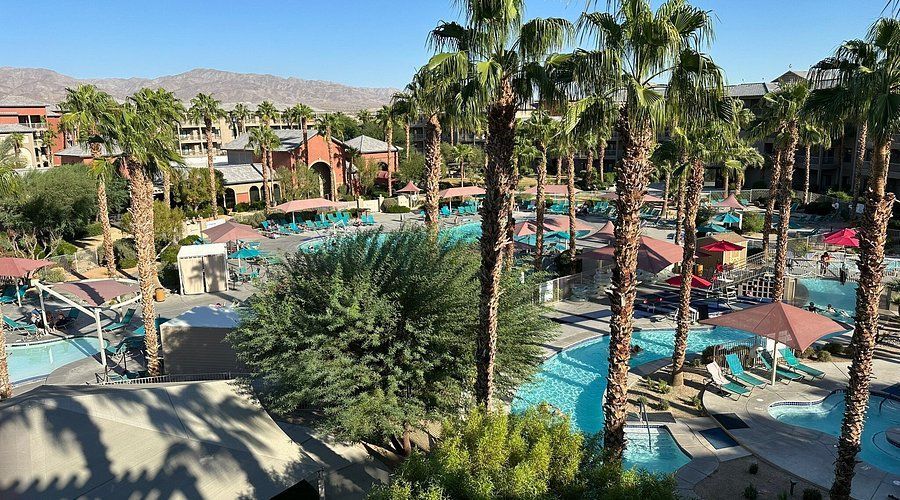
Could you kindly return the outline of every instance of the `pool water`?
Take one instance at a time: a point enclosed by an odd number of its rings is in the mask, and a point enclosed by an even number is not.
[[[862,448],[858,458],[892,474],[900,474],[900,449],[887,441],[886,432],[888,428],[900,426],[900,401],[874,396],[870,397],[862,440]],[[770,415],[777,420],[792,425],[811,429],[838,437],[845,407],[845,401],[843,392],[837,392],[830,395],[821,402],[810,405],[795,405],[775,404],[770,406],[768,410]]]
[[[856,293],[857,285],[855,282],[849,281],[843,285],[837,280],[810,278],[800,278],[797,283],[801,285],[807,290],[808,296],[806,303],[812,302],[819,308],[824,310],[830,303],[837,311],[842,311],[851,316],[855,314],[856,302]],[[851,319],[845,317],[844,322]]]
[[[641,468],[653,473],[670,473],[688,463],[691,459],[678,445],[670,433],[664,428],[652,428],[648,429],[631,427],[626,432],[627,446],[624,462],[625,468]]]
[[[12,383],[21,382],[30,379],[46,376],[59,367],[99,353],[97,338],[76,338],[24,346],[7,346],[9,376]]]
[[[481,235],[481,226],[480,222],[472,222],[450,227],[440,231],[440,235],[445,238],[449,243],[472,243],[478,240]],[[301,242],[298,246],[298,250],[307,252],[311,251],[315,251],[326,245],[332,238],[317,238]],[[386,235],[380,235],[383,239]]]

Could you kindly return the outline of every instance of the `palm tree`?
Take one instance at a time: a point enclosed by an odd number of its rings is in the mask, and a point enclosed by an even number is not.
[[[20,157],[22,148],[24,145],[24,135],[20,133],[16,132],[9,135],[8,138],[13,148],[14,154]]]
[[[237,103],[232,110],[228,113],[229,117],[235,128],[235,135],[245,132],[245,123],[247,119],[249,119],[252,114],[248,108],[242,103]]]
[[[474,150],[471,145],[461,144],[450,147],[450,158],[447,159],[457,164],[460,171],[460,185],[465,186],[465,164],[474,156]]]
[[[523,126],[518,126],[516,132],[516,141],[513,158],[514,170],[513,177],[510,182],[512,192],[517,189],[520,177],[520,164],[530,164],[536,159],[540,157],[540,153],[527,135],[527,127]],[[510,206],[508,212],[509,218],[507,226],[507,233],[509,243],[506,248],[506,253],[504,257],[508,267],[514,267],[514,239],[515,221],[513,216],[515,205],[515,197],[510,195]]]
[[[40,137],[41,142],[49,161],[49,165],[53,167],[54,161],[53,144],[58,136],[58,127],[54,129],[53,125],[45,123],[46,128],[41,132]]]
[[[333,149],[333,143],[332,132],[338,125],[337,117],[333,114],[329,113],[321,116],[317,119],[316,126],[320,133],[324,132],[324,138],[327,147],[330,181],[330,192],[328,195],[331,200],[337,200],[337,188],[336,183],[337,181],[333,165],[334,158]]]
[[[900,61],[900,20],[886,18],[877,20],[870,29],[865,40],[855,40],[841,44],[831,61],[838,63],[834,68],[822,68],[822,63],[814,68],[812,79],[816,87],[808,103],[808,108],[828,122],[847,117],[848,110],[865,120],[865,129],[874,146],[865,205],[859,232],[860,252],[855,326],[851,344],[853,352],[845,398],[846,402],[835,464],[835,478],[830,493],[833,499],[849,499],[866,416],[875,342],[878,331],[878,304],[883,289],[884,265],[884,249],[887,227],[895,197],[894,193],[887,193],[885,187],[893,135],[900,132],[900,110],[893,104],[900,100],[900,75],[896,70]],[[863,113],[854,107],[860,103],[869,103],[862,107]],[[858,64],[866,58],[866,66]],[[867,54],[861,59],[859,53]]]
[[[210,94],[198,93],[199,94],[190,101],[190,107],[188,111],[188,117],[193,121],[199,123],[203,123],[206,142],[207,162],[209,175],[210,191],[210,200],[212,211],[212,218],[215,219],[218,214],[218,206],[216,192],[216,182],[213,158],[213,121],[225,117],[225,111],[221,108],[221,103]]]
[[[169,169],[171,163],[184,163],[179,153],[177,130],[178,119],[184,115],[184,109],[172,93],[162,89],[143,89],[127,99],[125,105],[118,106],[115,113],[117,123],[114,140],[122,152],[118,159],[119,168],[128,181],[130,185],[132,225],[137,251],[139,285],[142,299],[142,318],[145,331],[145,345],[147,356],[147,369],[150,376],[160,375],[155,309],[153,295],[158,283],[154,237],[153,180],[162,170]]]
[[[0,141],[0,194],[7,195],[14,190],[17,177],[14,171],[19,168],[23,168],[26,165],[19,155],[15,154],[13,141],[8,137]],[[12,396],[12,390],[9,378],[8,364],[5,340],[5,324],[0,324],[0,400],[8,398]]]
[[[270,101],[266,100],[259,104],[255,113],[255,114],[264,126],[270,125],[271,123],[279,118],[280,114],[276,107]]]
[[[263,186],[262,194],[264,205],[267,210],[273,204],[271,188],[269,182],[273,175],[273,167],[271,163],[271,151],[280,145],[280,139],[268,125],[254,128],[250,131],[248,142],[248,146],[254,148],[254,153],[260,157],[261,161],[261,170]]]
[[[784,279],[786,269],[787,239],[791,206],[791,198],[795,153],[799,138],[799,126],[805,119],[803,108],[809,93],[809,86],[804,82],[784,84],[779,90],[765,94],[761,103],[761,113],[754,128],[753,135],[760,138],[776,135],[776,156],[779,160],[776,203],[779,209],[779,218],[774,266],[773,299],[779,301],[783,299]]]
[[[315,118],[315,114],[312,108],[305,104],[299,103],[291,108],[291,114],[293,118],[299,125],[304,137],[304,162],[308,168],[310,165],[309,148],[308,143],[309,137],[308,124],[310,120]]]
[[[431,42],[438,49],[448,50],[434,56],[428,65],[461,82],[463,100],[477,102],[487,111],[487,167],[485,171],[485,194],[481,214],[482,219],[479,321],[477,333],[475,398],[480,405],[490,409],[494,386],[494,367],[497,337],[497,314],[503,250],[506,246],[510,183],[515,135],[515,116],[517,108],[529,100],[535,87],[546,87],[541,96],[549,95],[552,82],[540,61],[554,50],[565,45],[571,32],[571,23],[561,18],[536,19],[523,23],[524,0],[508,0],[501,2],[490,0],[467,0],[458,2],[465,13],[465,25],[444,21],[431,32]]]
[[[360,123],[364,125],[370,123],[373,119],[373,115],[371,111],[367,109],[364,109],[357,112],[356,118]]]
[[[671,179],[673,177],[677,186],[676,203],[676,223],[674,240],[675,244],[680,244],[684,219],[685,183],[685,174],[690,169],[686,168],[688,161],[687,154],[682,141],[677,141],[678,135],[668,140],[661,142],[651,156],[651,162],[656,167],[656,171],[666,176],[666,187],[664,191],[668,192]],[[666,194],[662,213],[667,215],[668,207],[668,197]],[[674,131],[681,133],[680,128]]]
[[[547,159],[548,151],[554,139],[560,132],[559,123],[551,118],[545,111],[537,110],[528,120],[523,123],[525,134],[533,143],[540,154],[537,168],[535,245],[535,256],[534,265],[536,270],[541,270],[543,261],[543,238],[546,207],[545,187],[547,174]]]
[[[398,119],[402,120],[405,136],[405,158],[408,162],[411,152],[411,122],[419,118],[415,113],[415,107],[401,93],[394,96],[392,100],[392,104],[395,109]]]
[[[746,170],[753,167],[760,168],[764,165],[765,161],[764,157],[759,153],[758,149],[754,147],[747,140],[743,140],[736,143],[729,151],[730,158],[725,161],[725,165],[732,169],[736,176],[734,196],[740,196],[745,177]]]
[[[387,144],[387,152],[388,166],[387,170],[388,174],[387,181],[388,197],[393,197],[392,172],[396,166],[396,161],[392,162],[393,136],[393,128],[396,122],[396,111],[393,105],[389,104],[384,106],[376,112],[375,119],[384,132],[385,141]]]
[[[640,227],[639,212],[646,189],[650,170],[649,158],[657,132],[661,131],[676,113],[680,118],[679,125],[704,118],[706,103],[702,96],[711,88],[722,88],[722,73],[700,49],[710,40],[712,22],[709,13],[694,7],[681,0],[667,0],[654,12],[648,0],[622,0],[612,4],[616,11],[583,13],[579,21],[579,27],[585,38],[595,41],[595,49],[574,53],[573,64],[582,69],[575,72],[583,97],[574,104],[567,118],[569,131],[582,122],[607,123],[616,116],[618,135],[624,144],[624,154],[616,166],[617,215],[615,248],[616,264],[612,281],[608,385],[604,407],[604,446],[609,457],[616,462],[621,462],[626,444],[624,430],[627,402],[627,387],[636,285],[637,255]],[[660,77],[668,77],[665,94],[660,90]],[[616,104],[620,95],[623,100],[622,105]]]
[[[831,143],[831,139],[828,131],[820,125],[808,120],[804,120],[798,127],[798,144],[804,148],[804,194],[803,201],[805,205],[809,203],[810,180],[811,146],[820,146],[824,148],[830,147]]]
[[[77,132],[76,139],[79,144],[90,151],[92,158],[92,169],[97,178],[98,217],[102,228],[104,256],[104,261],[108,277],[115,276],[115,261],[106,188],[107,162],[103,157],[104,150],[109,154],[113,137],[114,122],[112,111],[116,104],[113,97],[91,85],[83,85],[74,89],[66,88],[66,99],[58,105],[63,112],[60,122],[63,129]]]

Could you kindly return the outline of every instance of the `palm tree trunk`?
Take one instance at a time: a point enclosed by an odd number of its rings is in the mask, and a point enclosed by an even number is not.
[[[307,120],[304,116],[301,120],[301,127],[303,132],[304,142],[304,160],[307,167],[311,167],[310,162],[309,134],[308,129],[308,124]]]
[[[142,318],[145,329],[145,344],[147,360],[147,370],[150,376],[157,376],[161,374],[161,369],[158,354],[159,348],[156,331],[154,294],[157,281],[156,256],[154,241],[153,187],[152,182],[141,167],[130,169],[132,224],[137,251],[139,286],[141,294],[142,310]]]
[[[171,172],[167,169],[163,169],[161,173],[162,173],[162,178],[163,202],[167,207],[171,207]]]
[[[408,120],[404,122],[405,136],[405,142],[406,146],[405,157],[407,161],[410,159],[410,153],[411,143],[410,139],[411,131],[411,127]]]
[[[441,152],[440,148],[441,138],[441,125],[437,115],[431,115],[425,125],[426,138],[425,145],[425,198],[424,202],[426,226],[436,235],[438,231],[438,188],[441,165]]]
[[[858,201],[862,179],[861,170],[864,165],[867,140],[867,121],[864,120],[859,123],[858,130],[855,160],[853,165],[852,178],[852,205],[851,220],[855,219],[858,209]]]
[[[650,168],[649,158],[653,139],[653,130],[646,122],[633,129],[624,108],[618,122],[619,136],[624,140],[625,148],[622,160],[616,164],[617,220],[615,227],[615,265],[612,278],[610,336],[606,398],[603,407],[605,417],[604,434],[604,446],[607,457],[621,464],[626,444],[624,430],[626,417],[629,362],[637,281],[637,260],[640,231],[639,213],[646,190]]]
[[[504,260],[507,267],[511,269],[515,264],[514,255],[515,251],[514,240],[514,236],[515,220],[514,216],[515,204],[515,192],[518,185],[519,177],[519,159],[515,155],[512,160],[513,164],[513,173],[510,182],[509,190],[510,190],[509,202],[507,210],[507,244],[505,248]]]
[[[330,125],[326,129],[326,137],[325,137],[327,144],[328,160],[330,176],[330,197],[332,201],[337,201],[337,191],[336,180],[337,180],[333,163],[333,150],[331,130]]]
[[[676,224],[674,242],[678,246],[681,242],[681,235],[683,227],[684,218],[685,192],[685,184],[686,180],[683,175],[678,181],[676,216]]]
[[[598,150],[598,167],[599,181],[601,184],[605,182],[605,165],[604,167],[606,148],[606,142],[601,140]]]
[[[745,179],[745,175],[743,167],[738,170],[736,174],[735,191],[735,196],[738,197],[740,196],[743,184]]]
[[[723,171],[724,183],[724,195],[726,198],[730,195],[729,190],[730,176],[729,172],[726,169],[724,173]]]
[[[290,154],[290,165],[291,179],[292,197],[296,196],[296,193],[298,189],[297,168],[297,160],[296,155],[293,150]]]
[[[556,171],[555,184],[558,185],[561,183],[561,174],[563,167],[564,157],[560,155],[557,159],[556,167]]]
[[[804,192],[804,204],[809,204],[810,177],[810,167],[811,163],[810,161],[811,147],[808,143],[805,147],[805,161],[804,159],[805,167]]]
[[[5,324],[0,324],[0,400],[6,399],[12,396],[12,390],[9,377],[8,364],[8,355],[6,350],[5,331],[6,329]]]
[[[274,192],[275,172],[273,161],[273,152],[270,146],[266,151],[267,155],[268,175],[269,180],[268,184],[269,200],[269,206],[275,206]]]
[[[684,221],[685,233],[685,239],[681,269],[681,283],[679,293],[679,305],[672,361],[671,386],[680,386],[684,384],[684,377],[683,370],[690,324],[690,307],[691,289],[696,248],[696,218],[699,206],[703,182],[704,166],[700,160],[694,160],[692,166],[686,192],[685,200],[686,204]]]
[[[590,147],[587,150],[587,155],[585,171],[585,176],[584,183],[587,189],[592,189],[594,172],[594,166],[593,168],[594,158],[594,148]]]
[[[791,198],[792,179],[794,167],[795,154],[798,138],[796,122],[790,122],[787,129],[789,140],[781,156],[782,162],[780,170],[779,189],[779,219],[774,268],[773,300],[778,301],[783,299],[788,233],[792,199]]]
[[[391,152],[393,140],[393,126],[389,123],[385,128],[385,134],[387,145],[388,164],[387,183],[388,198],[393,196],[392,179],[392,173],[395,167],[392,163],[392,152]]]
[[[110,278],[115,276],[115,259],[113,249],[113,243],[111,233],[112,228],[109,217],[108,202],[104,175],[99,175],[97,181],[98,216],[100,220],[103,236],[104,260],[107,274]]]
[[[464,168],[465,164],[465,160],[464,159],[460,159],[460,186],[463,187],[465,186],[465,172]]]
[[[663,219],[667,218],[668,213],[669,201],[669,197],[671,177],[671,173],[666,169],[664,180],[664,191],[662,213]]]
[[[270,196],[269,194],[268,171],[267,163],[268,163],[267,147],[263,146],[261,153],[261,166],[262,182],[263,186],[262,193],[263,201],[266,211],[268,211],[269,205],[269,200]]]
[[[486,192],[482,207],[482,235],[480,241],[481,252],[479,316],[478,329],[476,333],[476,372],[475,395],[478,404],[489,410],[494,396],[494,369],[498,328],[497,320],[502,268],[502,251],[507,242],[506,228],[510,179],[512,175],[512,161],[514,145],[516,104],[515,96],[510,80],[503,80],[501,88],[501,96],[488,107],[488,141],[486,145],[486,152],[489,159],[484,175]]]
[[[783,153],[781,149],[776,149],[772,169],[772,175],[770,180],[766,211],[764,217],[764,222],[762,238],[762,251],[765,260],[768,260],[768,252],[770,235],[772,228],[772,216],[774,212],[777,191],[780,180],[781,168],[781,157]]]
[[[536,203],[535,254],[534,266],[537,271],[542,270],[543,254],[543,242],[545,210],[545,187],[547,175],[547,156],[545,144],[540,144],[539,147],[541,155],[537,170]]]
[[[569,205],[568,209],[569,227],[569,253],[570,259],[574,262],[576,254],[576,242],[575,238],[576,234],[575,227],[576,214],[575,205],[575,183],[574,185],[575,174],[574,151],[570,150],[567,156],[567,200]]]
[[[886,193],[884,175],[888,168],[891,141],[889,136],[875,145],[866,203],[860,228],[859,240],[860,244],[859,275],[857,293],[856,322],[851,343],[852,353],[848,385],[845,394],[845,409],[838,446],[838,453],[835,465],[835,479],[830,492],[832,499],[849,499],[856,461],[860,449],[869,396],[869,389],[876,336],[878,332],[878,304],[883,289],[884,253],[887,227],[895,197],[893,193]]]
[[[207,152],[207,162],[209,174],[209,190],[212,213],[212,218],[214,219],[218,217],[218,212],[216,182],[215,170],[213,160],[212,120],[207,118],[204,121]],[[165,177],[167,169],[163,169],[163,174]]]

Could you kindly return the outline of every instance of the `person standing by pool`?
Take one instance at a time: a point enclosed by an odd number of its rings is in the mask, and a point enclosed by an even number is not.
[[[828,269],[831,257],[827,251],[824,251],[820,259],[820,274],[825,275]]]
[[[842,263],[839,274],[839,280],[841,284],[841,285],[845,285],[848,278],[848,271],[846,265]]]

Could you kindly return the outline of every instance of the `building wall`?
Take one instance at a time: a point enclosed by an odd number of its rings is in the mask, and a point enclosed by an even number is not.
[[[23,133],[28,143],[29,153],[22,155],[27,162],[27,168],[51,167],[50,154],[65,148],[64,138],[59,134],[49,146],[43,144],[41,137],[42,132],[47,130],[48,126],[58,131],[59,116],[55,114],[48,114],[46,106],[0,106],[0,124],[19,124],[33,129],[32,133]],[[62,164],[55,157],[52,163],[56,165]]]

